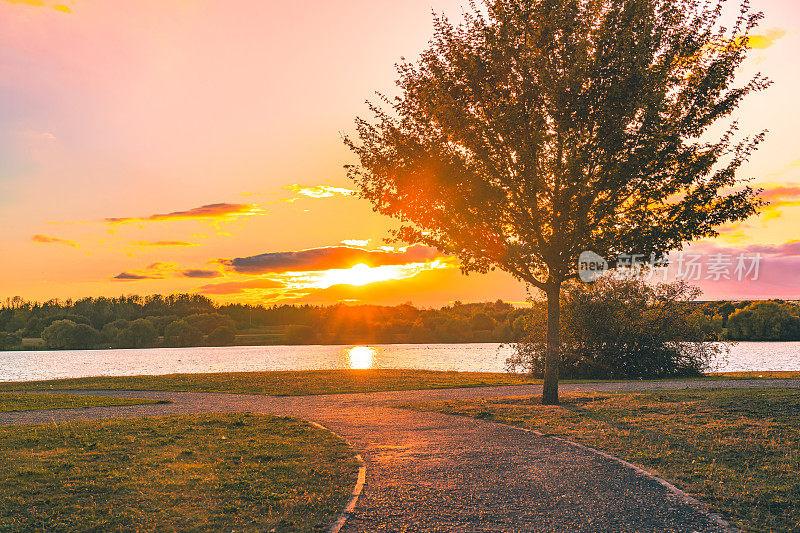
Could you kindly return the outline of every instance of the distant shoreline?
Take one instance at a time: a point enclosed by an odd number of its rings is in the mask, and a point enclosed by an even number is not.
[[[287,343],[265,344],[242,344],[216,345],[200,344],[189,346],[178,346],[160,345],[137,348],[101,347],[73,348],[60,350],[49,348],[39,344],[16,347],[10,349],[0,350],[0,353],[29,352],[58,352],[136,350],[173,349],[212,348],[261,347],[286,347],[309,346],[424,346],[447,345],[484,345],[488,344],[501,346],[514,344],[510,342],[482,342],[478,341],[424,342],[420,343],[400,342],[389,343],[385,342],[372,342],[364,340],[364,341],[329,343],[303,343],[291,344]],[[711,342],[730,342],[734,344],[750,343],[767,344],[776,344],[795,343],[800,344],[800,340],[748,340],[746,341],[707,341]],[[41,341],[41,339],[24,339],[28,341],[33,340]]]

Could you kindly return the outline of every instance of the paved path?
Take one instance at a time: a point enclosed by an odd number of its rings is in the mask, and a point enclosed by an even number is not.
[[[0,413],[0,424],[45,423],[81,419],[151,416],[191,413],[245,411],[293,416],[323,424],[349,440],[368,465],[366,485],[356,509],[342,531],[354,532],[411,531],[443,532],[590,531],[714,532],[725,530],[710,515],[681,499],[660,484],[612,460],[553,439],[507,426],[468,418],[395,409],[391,405],[407,401],[540,394],[540,385],[299,397],[274,397],[230,394],[135,391],[76,391],[72,393],[170,399],[172,404]],[[765,381],[682,381],[562,385],[562,390],[640,390],[709,387],[800,387],[800,380],[769,380]]]

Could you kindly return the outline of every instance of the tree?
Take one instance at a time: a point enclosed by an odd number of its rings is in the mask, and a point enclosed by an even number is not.
[[[148,319],[138,319],[133,321],[127,326],[120,330],[116,338],[116,342],[119,347],[126,348],[144,348],[154,346],[158,339],[158,334],[155,326]]]
[[[183,320],[178,320],[168,324],[165,328],[165,342],[170,345],[184,347],[200,345],[203,339],[203,333],[196,328]]]
[[[57,350],[72,349],[82,349],[94,347],[100,340],[100,334],[93,328],[85,323],[78,324],[71,320],[65,319],[55,321],[42,331],[42,338],[48,348]]]
[[[776,341],[787,341],[800,340],[800,318],[797,314],[797,308],[784,302],[769,301],[765,302],[755,302],[742,309],[736,311],[729,316],[727,324],[727,333],[729,338],[733,340]]]
[[[233,330],[226,326],[220,326],[210,333],[207,340],[209,345],[214,346],[229,346],[234,344],[236,336]]]
[[[219,327],[227,327],[232,330],[235,330],[235,326],[233,320],[226,316],[216,313],[204,313],[202,314],[196,314],[188,316],[184,319],[188,324],[196,328],[204,334],[207,335],[209,334]]]
[[[714,141],[712,127],[732,114],[745,96],[770,84],[760,75],[736,87],[734,77],[747,52],[748,36],[762,15],[743,4],[736,22],[727,30],[720,26],[721,9],[691,0],[484,0],[465,13],[463,22],[455,26],[442,16],[434,17],[434,36],[418,62],[398,65],[398,96],[370,104],[374,119],[356,118],[357,137],[344,138],[360,163],[346,167],[363,197],[371,201],[376,211],[404,221],[393,237],[408,243],[423,243],[459,257],[464,273],[501,269],[544,292],[547,299],[547,355],[543,403],[558,403],[559,329],[559,297],[563,283],[575,277],[579,253],[589,249],[610,260],[624,253],[658,257],[696,239],[715,236],[718,225],[747,218],[760,207],[759,191],[744,185],[736,173],[763,138],[763,133],[737,139],[735,122]]]
[[[495,320],[490,317],[490,316],[483,312],[479,312],[471,317],[470,322],[470,327],[474,330],[491,330],[495,328],[496,324]]]
[[[292,345],[301,344],[312,344],[317,341],[317,337],[316,333],[312,327],[305,325],[293,324],[286,327],[285,338],[285,342]]]
[[[0,332],[0,350],[8,350],[15,347],[20,345],[22,341],[21,335],[10,333],[4,332]]]
[[[702,314],[700,307],[690,305],[701,294],[700,290],[681,282],[649,284],[640,279],[617,279],[608,275],[592,285],[570,282],[562,293],[561,316],[562,357],[559,371],[561,375],[571,378],[656,378],[698,375],[717,357],[727,352],[728,346],[720,341],[720,333],[706,330],[698,319]],[[519,319],[527,321],[525,337],[516,343],[515,353],[506,361],[510,371],[524,370],[537,374],[543,374],[546,357],[546,309],[535,302],[532,311]]]

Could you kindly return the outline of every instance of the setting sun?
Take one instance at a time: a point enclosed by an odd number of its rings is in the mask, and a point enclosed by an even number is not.
[[[374,267],[361,263],[347,269],[332,269],[319,273],[318,278],[311,283],[314,288],[325,289],[337,285],[344,285],[361,286],[376,282],[392,280],[401,280],[413,276],[424,269],[439,268],[440,262],[434,261],[428,264],[386,265]]]

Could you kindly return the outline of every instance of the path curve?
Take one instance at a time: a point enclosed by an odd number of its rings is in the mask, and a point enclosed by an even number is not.
[[[433,532],[549,532],[553,531],[608,532],[638,531],[667,532],[718,532],[727,530],[714,516],[669,490],[662,484],[614,460],[570,443],[510,426],[463,417],[395,409],[390,406],[402,402],[465,398],[532,395],[542,392],[538,385],[293,397],[277,397],[231,394],[148,391],[69,391],[70,393],[168,399],[171,404],[0,413],[0,424],[50,423],[78,419],[119,418],[212,412],[247,411],[291,416],[322,424],[349,441],[367,465],[366,484],[351,517],[342,532],[426,531]],[[727,380],[566,384],[560,390],[626,391],[687,388],[800,387],[800,380]]]

